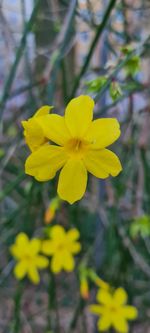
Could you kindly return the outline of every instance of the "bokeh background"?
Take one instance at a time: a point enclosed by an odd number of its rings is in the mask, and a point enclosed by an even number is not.
[[[0,174],[0,333],[47,333],[58,332],[97,333],[96,320],[89,312],[87,305],[95,300],[96,286],[89,281],[89,297],[87,301],[81,297],[78,266],[81,262],[90,267],[103,279],[115,287],[123,286],[129,294],[129,302],[139,309],[138,321],[130,326],[130,333],[150,333],[150,327],[150,129],[150,0],[77,0],[0,0]],[[47,217],[47,210],[56,196],[57,178],[50,182],[39,183],[24,173],[24,164],[29,151],[24,141],[21,120],[30,118],[39,107],[46,104],[54,105],[56,113],[63,114],[66,105],[71,98],[82,94],[88,94],[96,100],[95,117],[117,117],[121,125],[122,136],[112,148],[122,160],[123,172],[117,177],[102,181],[90,176],[86,194],[81,201],[71,205],[62,201],[52,219]],[[24,231],[30,236],[41,236],[43,230],[58,222],[66,228],[74,226],[81,232],[82,252],[78,257],[76,271],[70,274],[62,273],[54,278],[47,271],[41,273],[41,283],[37,287],[27,280],[20,286],[13,275],[14,261],[10,255],[9,248],[18,233]]]

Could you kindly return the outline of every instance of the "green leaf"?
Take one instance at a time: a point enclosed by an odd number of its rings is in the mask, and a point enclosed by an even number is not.
[[[144,215],[134,220],[130,227],[130,234],[132,238],[136,238],[139,235],[143,236],[141,237],[146,237],[150,236],[150,216],[146,215]]]
[[[139,72],[140,71],[141,63],[139,56],[135,55],[130,59],[129,59],[125,67],[125,68],[127,75],[129,75],[133,76]]]
[[[107,81],[107,77],[103,76],[99,77],[96,77],[98,78],[92,80],[85,83],[87,87],[87,91],[90,92],[96,92],[94,93],[100,92],[103,87]]]

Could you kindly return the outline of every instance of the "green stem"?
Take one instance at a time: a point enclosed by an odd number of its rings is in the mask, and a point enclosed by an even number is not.
[[[40,85],[46,85],[47,83],[47,82],[44,78],[40,78],[42,79],[33,82],[29,84],[23,86],[19,88],[18,88],[12,92],[9,96],[9,99],[14,98],[14,97],[19,95],[29,90],[33,90],[31,89]]]
[[[20,333],[21,331],[21,320],[20,316],[21,308],[21,302],[22,296],[23,286],[22,282],[19,282],[15,295],[14,300],[15,304],[14,313],[14,320],[13,333]]]
[[[74,21],[75,12],[77,4],[77,0],[72,0],[74,1],[70,2],[69,7],[67,21],[66,28],[64,34],[63,39],[60,44],[60,49],[59,47],[58,53],[54,62],[52,70],[51,69],[50,81],[47,87],[48,99],[48,103],[52,103],[56,86],[57,73],[61,66],[61,62],[64,57],[66,50],[66,45],[69,43],[70,37],[72,34],[73,25]]]
[[[49,279],[48,292],[48,301],[47,316],[47,322],[46,333],[47,331],[47,330],[51,330],[52,326],[51,314],[51,310],[53,306],[52,307],[53,303],[52,301],[53,295],[53,288],[51,279],[51,275]]]
[[[128,60],[132,58],[134,54],[142,55],[143,49],[144,44],[141,48],[141,46],[136,50],[134,50],[123,59],[123,60],[121,59],[118,64],[113,71],[106,82],[103,86],[100,92],[100,93],[97,94],[95,98],[95,102],[96,102],[100,99],[98,98],[103,95],[103,94],[107,89],[112,81],[112,79],[114,79],[124,66],[127,64]]]
[[[59,333],[60,331],[60,320],[59,316],[57,300],[56,289],[56,283],[54,274],[51,271],[50,275],[48,289],[48,305],[47,322],[47,328],[46,333],[48,329],[49,330],[53,329],[54,324],[50,315],[53,309],[54,311],[55,309],[56,318],[55,323],[56,332]]]
[[[138,92],[138,91],[142,92],[140,91],[148,91],[150,90],[146,87],[138,86],[140,87],[135,88],[137,89],[134,88],[126,92],[120,97],[115,101],[101,108],[100,113],[101,114],[103,114],[108,110],[116,105],[120,102],[124,100],[124,99],[128,97],[132,94],[134,94]],[[100,93],[96,96],[95,101],[97,101],[100,95],[101,95]]]
[[[71,333],[76,327],[78,320],[79,317],[84,307],[85,302],[84,301],[82,298],[79,298],[79,300],[76,306],[72,319],[70,323],[69,328],[67,332],[67,333]]]
[[[39,7],[41,0],[36,0],[36,2],[32,12],[31,16],[29,20],[25,26],[24,32],[21,39],[20,44],[16,52],[16,55],[15,60],[10,70],[10,72],[4,86],[4,89],[0,104],[0,121],[2,118],[3,114],[5,105],[11,89],[12,85],[16,72],[18,66],[24,50],[26,43],[26,39],[28,34],[32,27],[36,17]]]
[[[148,162],[148,159],[146,155],[146,151],[145,149],[141,149],[141,156],[143,164],[144,170],[144,174],[145,190],[147,195],[146,202],[146,207],[148,212],[150,213],[150,171],[149,173],[150,169],[150,166]]]
[[[82,331],[84,332],[88,332],[88,325],[86,315],[83,307],[82,316]]]
[[[24,180],[25,176],[24,172],[21,172],[16,179],[9,184],[1,191],[0,192],[0,201],[2,201],[5,197],[6,195],[10,194],[17,185],[21,183],[20,182]]]
[[[80,80],[85,73],[87,69],[91,59],[96,46],[99,39],[102,34],[103,31],[107,23],[113,8],[114,8],[115,5],[117,0],[110,0],[109,4],[104,15],[103,19],[101,23],[98,27],[94,38],[92,42],[90,47],[89,48],[89,52],[82,67],[80,72],[75,81],[75,83],[71,94],[70,99],[73,98],[79,85],[80,81]]]
[[[64,103],[67,99],[68,92],[67,83],[66,68],[65,64],[65,60],[63,58],[61,62],[62,76],[62,87],[63,95]]]
[[[25,73],[26,77],[31,84],[33,84],[32,70],[31,69],[29,56],[28,49],[28,44],[27,47],[26,47],[24,56],[25,58]],[[26,15],[25,0],[21,0],[21,8],[23,20],[24,28],[25,30],[26,24]],[[32,94],[32,89],[29,89],[28,92],[30,104],[32,106],[34,105],[36,108],[37,104],[35,100],[33,92]]]
[[[58,304],[57,291],[56,280],[55,282],[55,306],[56,320],[56,329],[57,333],[61,332],[60,331],[60,320],[59,311]]]

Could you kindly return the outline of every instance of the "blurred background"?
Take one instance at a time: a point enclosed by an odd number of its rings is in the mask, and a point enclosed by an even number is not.
[[[120,286],[125,288],[129,296],[129,303],[134,304],[139,310],[138,321],[130,326],[130,333],[150,333],[150,129],[150,0],[77,0],[0,0],[0,218],[0,246],[1,250],[0,263],[0,333],[47,333],[58,332],[97,333],[96,320],[88,311],[88,304],[95,301],[96,286],[89,280],[89,296],[86,301],[80,294],[80,274],[78,267],[81,262],[90,267],[105,281],[116,288]],[[29,151],[24,141],[21,120],[30,118],[39,107],[46,104],[54,105],[56,113],[63,114],[66,105],[71,98],[82,94],[88,94],[96,100],[95,117],[116,117],[120,121],[122,136],[112,148],[122,160],[123,172],[115,179],[99,180],[90,176],[86,194],[81,201],[71,205],[61,201],[51,217],[51,208],[56,197],[57,179],[44,183],[39,183],[24,173],[24,164]],[[62,273],[55,277],[49,277],[48,271],[41,274],[41,283],[36,288],[27,279],[20,288],[13,275],[14,262],[10,255],[9,248],[18,233],[24,231],[30,236],[41,236],[44,230],[57,222],[67,228],[74,226],[81,232],[82,253],[77,257],[77,270],[70,274]]]

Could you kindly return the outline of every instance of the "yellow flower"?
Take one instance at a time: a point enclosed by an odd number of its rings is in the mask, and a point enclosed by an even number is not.
[[[59,176],[58,187],[58,194],[60,198],[67,201],[71,204],[80,199],[81,199],[85,192],[87,184],[87,171],[91,173],[95,176],[103,179],[108,177],[109,175],[116,176],[122,169],[119,159],[113,152],[105,148],[117,140],[120,135],[119,122],[113,118],[99,119],[92,121],[93,115],[94,102],[92,98],[88,96],[79,96],[79,97],[72,99],[67,106],[65,112],[65,116],[62,116],[55,114],[46,115],[40,119],[40,124],[43,129],[44,135],[55,144],[44,145],[30,155],[27,159],[25,165],[25,172],[30,175],[35,177],[39,181],[46,181],[53,178],[58,170],[62,168]]]
[[[38,149],[41,145],[42,145],[49,141],[48,140],[45,136],[42,128],[40,124],[40,122],[43,116],[48,115],[49,111],[54,107],[47,106],[43,106],[36,112],[34,116],[28,119],[28,121],[23,121],[21,122],[24,129],[24,134],[26,143],[29,147],[32,152]]]
[[[38,284],[40,280],[38,269],[42,269],[48,266],[49,262],[48,259],[43,256],[38,254],[41,248],[41,242],[39,239],[33,238],[31,241],[25,233],[19,233],[17,237],[16,238],[15,244],[12,245],[10,249],[11,253],[18,262],[15,267],[14,272],[16,278],[20,280],[24,278],[27,275],[30,280],[35,284]]]
[[[81,246],[79,242],[77,242],[77,238],[78,239],[80,235],[77,229],[72,229],[67,232],[65,230],[62,226],[57,225],[57,226],[52,227],[50,230],[50,240],[44,240],[42,246],[42,251],[44,254],[52,256],[51,265],[51,269],[54,273],[58,273],[62,270],[64,269],[64,270],[69,272],[73,270],[75,265],[75,263],[73,255],[77,253],[81,250]]]
[[[113,294],[112,294],[106,290],[102,289],[99,290],[97,294],[97,301],[101,304],[97,305],[92,305],[89,307],[91,312],[100,316],[100,318],[98,321],[98,327],[99,331],[106,331],[111,327],[112,327],[118,332],[123,333],[127,333],[128,331],[128,325],[127,321],[129,320],[133,320],[137,317],[138,313],[136,308],[133,306],[126,305],[127,301],[127,294],[123,288],[119,288],[115,290]]]

